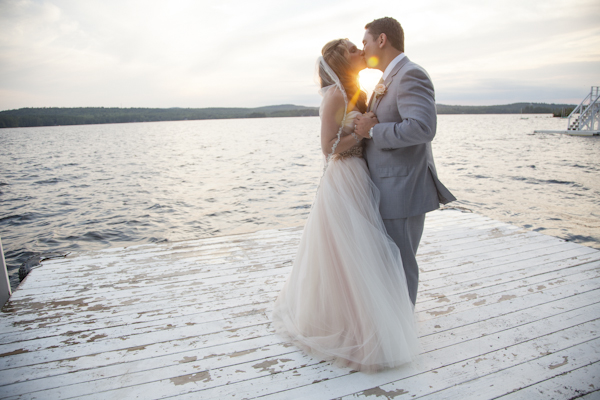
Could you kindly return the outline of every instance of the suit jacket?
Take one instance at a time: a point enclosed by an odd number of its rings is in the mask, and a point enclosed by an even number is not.
[[[383,95],[371,100],[374,112],[380,122],[373,128],[373,139],[366,141],[364,155],[368,165],[371,177],[381,194],[380,207],[382,218],[386,219],[405,218],[422,214],[439,208],[439,203],[445,204],[456,199],[438,179],[432,153],[431,142],[435,136],[437,119],[433,83],[425,70],[405,57],[394,68],[384,82],[388,89]]]

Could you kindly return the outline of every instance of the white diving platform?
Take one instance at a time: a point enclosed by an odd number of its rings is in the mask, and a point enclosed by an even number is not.
[[[582,102],[572,111],[568,117],[567,130],[535,130],[534,133],[558,133],[567,134],[575,136],[600,136],[600,86],[592,86],[590,92]]]
[[[550,134],[554,133],[567,134],[573,136],[600,136],[600,131],[586,131],[566,130],[535,130],[534,133],[543,133]]]
[[[84,252],[48,261],[30,273],[3,308],[0,320],[0,399],[229,399],[332,399],[379,398],[467,399],[600,398],[600,251],[473,214],[450,209],[429,213],[418,257],[421,270],[419,295],[416,310],[423,350],[418,363],[374,374],[360,373],[314,359],[274,335],[269,318],[273,303],[291,268],[302,228],[267,230],[248,234]]]

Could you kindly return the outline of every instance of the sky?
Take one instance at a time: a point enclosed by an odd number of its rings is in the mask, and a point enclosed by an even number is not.
[[[437,102],[442,104],[487,105],[520,102],[579,103],[592,87],[600,84],[600,0],[444,0],[340,1],[222,0],[216,1],[156,0],[0,0],[0,110],[34,107],[254,107],[282,104],[318,106],[320,102],[315,76],[315,63],[324,44],[332,39],[348,38],[361,48],[365,23],[387,15],[395,18],[404,26],[406,55],[427,70],[434,83]],[[370,71],[363,76],[377,81],[381,73]]]

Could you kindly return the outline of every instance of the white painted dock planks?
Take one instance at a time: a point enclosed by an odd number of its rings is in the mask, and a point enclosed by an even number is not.
[[[190,399],[228,398],[307,399],[359,398],[492,399],[570,398],[584,395],[586,400],[600,397],[600,251],[501,223],[475,214],[446,210],[429,214],[419,256],[421,271],[417,313],[423,350],[419,363],[370,375],[345,370],[307,356],[273,334],[268,320],[273,302],[289,271],[301,234],[301,228],[261,231],[256,233],[155,245],[146,245],[75,254],[66,259],[44,262],[44,266],[33,271],[4,308],[0,320],[0,397],[8,399],[148,399],[167,398]]]

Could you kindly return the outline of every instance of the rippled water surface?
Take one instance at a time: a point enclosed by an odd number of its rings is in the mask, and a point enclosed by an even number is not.
[[[8,129],[0,129],[0,234],[13,286],[18,283],[17,268],[30,256],[48,252],[85,250],[152,242],[170,241],[252,231],[268,228],[303,225],[310,208],[322,169],[318,117],[262,119],[189,121]],[[531,115],[525,120],[518,115],[440,115],[434,153],[440,178],[460,200],[457,204],[484,215],[600,249],[600,137],[575,137],[557,134],[533,134],[533,129],[564,129],[567,122],[544,115]]]

